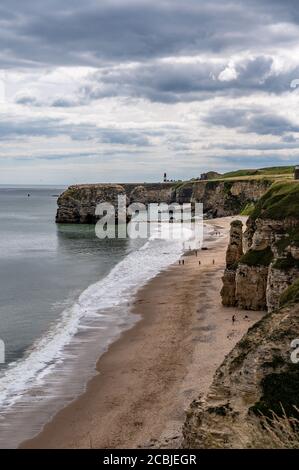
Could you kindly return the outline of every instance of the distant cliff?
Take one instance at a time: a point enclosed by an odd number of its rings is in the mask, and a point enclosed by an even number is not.
[[[299,417],[299,365],[291,360],[292,347],[291,343],[299,337],[299,182],[275,183],[258,203],[252,215],[248,220],[244,238],[242,234],[242,223],[238,221],[232,222],[221,296],[224,305],[247,309],[266,309],[270,312],[251,328],[227,356],[216,372],[212,383],[206,396],[201,396],[191,404],[188,410],[183,430],[184,439],[183,446],[189,448],[208,448],[259,447],[261,444],[256,436],[256,430],[265,431],[258,425],[261,415],[273,417],[272,411],[278,416]],[[276,432],[273,427],[272,438]]]
[[[118,195],[126,195],[128,204],[135,202],[140,202],[147,204],[154,202],[177,203],[202,202],[204,205],[204,212],[210,217],[219,217],[238,214],[247,204],[257,201],[266,191],[273,182],[268,179],[255,179],[257,180],[209,181],[195,181],[180,183],[108,184],[97,184],[75,185],[68,188],[58,199],[58,207],[56,219],[56,223],[96,223],[95,208],[101,202],[110,202],[116,206]]]
[[[56,218],[57,223],[95,224],[97,220],[95,213],[96,207],[99,203],[106,202],[111,203],[117,208],[118,196],[127,196],[127,204],[134,202],[139,202],[147,204],[151,202],[171,202],[173,189],[171,184],[167,183],[159,184],[145,184],[141,185],[135,184],[93,184],[75,185],[71,186],[61,194],[57,201],[58,207]]]

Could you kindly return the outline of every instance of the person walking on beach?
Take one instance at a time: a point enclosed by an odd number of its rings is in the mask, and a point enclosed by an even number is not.
[[[236,318],[234,314],[232,317],[232,324],[234,324],[236,320]]]
[[[201,261],[199,259],[198,264],[201,265]]]

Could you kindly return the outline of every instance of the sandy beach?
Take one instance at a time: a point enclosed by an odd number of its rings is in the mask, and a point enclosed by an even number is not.
[[[90,381],[84,394],[60,411],[38,436],[22,444],[22,448],[99,448],[176,447],[180,446],[181,430],[186,408],[193,399],[206,392],[215,371],[226,355],[252,324],[262,317],[262,312],[246,312],[221,306],[220,292],[230,223],[234,217],[208,221],[221,231],[221,237],[216,236],[214,240],[207,240],[205,244],[208,249],[195,253],[186,253],[184,265],[173,265],[151,281],[140,290],[132,306],[133,313],[141,314],[141,319],[134,327],[123,334],[97,362],[98,374]],[[232,315],[236,315],[236,322],[232,324]]]

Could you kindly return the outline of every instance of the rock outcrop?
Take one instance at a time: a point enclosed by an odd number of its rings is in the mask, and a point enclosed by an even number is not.
[[[239,261],[243,254],[243,234],[242,230],[243,224],[240,220],[236,220],[231,223],[230,238],[228,247],[226,255],[226,267],[223,278],[223,287],[221,291],[222,301],[223,305],[228,306],[236,306],[236,281],[235,279],[237,266]]]
[[[281,293],[299,277],[299,263],[298,259],[299,243],[299,213],[297,209],[299,202],[299,183],[286,183],[284,184],[275,184],[261,199],[252,215],[248,220],[243,243],[246,253],[238,259],[234,266],[228,265],[223,278],[223,288],[221,293],[224,305],[238,307],[249,310],[264,310],[273,311],[279,307],[279,300]],[[228,248],[229,258],[232,249],[230,244]],[[289,211],[284,217],[286,205]]]
[[[203,173],[200,175],[200,179],[202,180],[208,180],[221,178],[222,175],[219,173],[215,171],[209,171],[205,173]]]
[[[214,447],[231,448],[252,446],[252,427],[248,426],[252,420],[253,430],[260,413],[271,416],[271,410],[282,416],[282,407],[289,416],[297,415],[294,406],[299,407],[298,389],[299,385],[299,369],[298,364],[294,364],[291,359],[292,348],[291,343],[294,339],[299,337],[299,303],[267,315],[260,321],[252,327],[226,358],[215,374],[213,382],[206,397],[201,397],[192,403],[188,411],[183,430],[184,441],[183,448],[209,448]]]
[[[100,185],[75,185],[68,188],[58,199],[58,208],[56,216],[56,223],[95,224],[97,219],[97,217],[95,213],[97,204],[105,202],[110,202],[117,208],[117,204],[118,196],[126,196],[125,188],[121,185],[117,185],[104,184]]]
[[[266,293],[268,274],[268,266],[249,266],[244,263],[240,263],[236,271],[235,284],[235,291],[236,301],[235,305],[242,309],[249,310],[267,310]]]
[[[128,204],[132,202],[140,202],[145,204],[154,203],[185,203],[202,202],[207,217],[218,217],[238,214],[247,204],[258,200],[271,185],[271,180],[198,181],[181,183],[133,184],[105,184],[75,185],[68,188],[58,199],[58,207],[56,219],[56,223],[94,223],[98,220],[95,211],[97,204],[105,201],[116,205],[117,195],[126,195]]]

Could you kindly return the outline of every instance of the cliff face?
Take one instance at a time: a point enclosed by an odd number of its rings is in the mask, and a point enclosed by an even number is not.
[[[75,185],[68,188],[58,199],[58,208],[56,216],[56,223],[69,223],[92,224],[96,222],[96,217],[95,212],[97,204],[104,202],[110,202],[114,205],[117,205],[117,196],[126,194],[123,186],[119,185]]]
[[[220,181],[202,181],[185,183],[178,187],[175,192],[175,200],[180,203],[189,202],[203,202],[204,206],[204,212],[210,217],[221,217],[238,214],[247,204],[258,200],[266,191],[271,186],[271,181],[267,180],[250,180]]]
[[[291,341],[299,337],[299,303],[267,315],[260,321],[253,326],[226,358],[217,371],[212,384],[206,397],[200,398],[192,403],[187,413],[186,421],[183,430],[185,448],[209,448],[213,447],[230,448],[251,446],[252,433],[248,427],[251,419],[259,417],[259,412],[271,416],[270,409],[280,415],[282,414],[281,404],[287,414],[292,416],[296,414],[294,406],[299,406],[298,388],[299,384],[299,366],[291,361]]]
[[[229,306],[237,306],[244,309],[253,310],[264,310],[273,311],[279,307],[279,300],[281,293],[299,277],[299,213],[296,208],[299,203],[299,183],[290,183],[286,185],[276,184],[264,195],[253,214],[248,220],[243,242],[246,251],[244,255],[238,259],[238,263],[234,267],[234,276],[230,265],[228,265],[223,278],[224,286],[222,292],[223,304]],[[234,292],[235,296],[229,296],[227,292]],[[285,214],[286,206],[289,213]],[[292,198],[289,195],[290,189]]]
[[[97,219],[95,212],[96,205],[101,202],[110,202],[115,206],[117,202],[117,196],[121,194],[126,195],[128,204],[134,202],[140,202],[145,204],[154,203],[179,203],[202,202],[204,206],[204,212],[210,217],[218,217],[237,214],[246,204],[258,200],[270,186],[271,180],[259,180],[243,181],[199,181],[177,184],[173,183],[141,184],[103,184],[75,185],[68,188],[58,199],[58,207],[56,219],[56,223],[95,223]]]
[[[244,238],[245,254],[240,257],[242,235],[241,224],[232,224],[230,241],[227,253],[227,265],[223,279],[222,298],[224,305],[232,305],[247,309],[268,309],[268,313],[246,333],[242,339],[228,355],[216,372],[212,383],[206,396],[194,401],[189,408],[183,430],[184,441],[183,446],[189,448],[207,448],[216,447],[225,448],[258,446],[253,437],[261,414],[271,417],[273,412],[280,416],[299,417],[299,364],[295,362],[299,357],[297,352],[294,357],[291,343],[299,337],[299,183],[274,184],[258,203],[252,215],[248,220]]]

